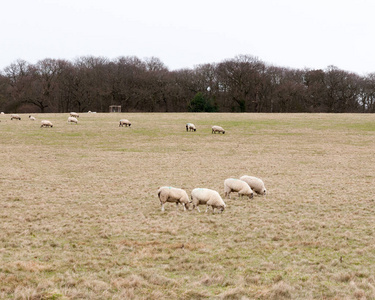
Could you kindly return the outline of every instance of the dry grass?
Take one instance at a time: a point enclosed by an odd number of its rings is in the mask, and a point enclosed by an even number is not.
[[[375,213],[375,115],[327,114],[135,114],[82,114],[77,125],[66,123],[67,114],[37,115],[38,120],[32,123],[24,114],[21,121],[10,121],[9,115],[0,116],[0,260],[0,299],[8,299],[255,299],[375,299],[375,244],[374,235]],[[223,214],[214,215],[205,213],[176,211],[174,204],[167,204],[165,213],[161,213],[156,191],[159,186],[168,185],[186,188],[188,194],[195,187],[213,188],[223,194],[223,180],[228,177],[239,177],[245,174],[259,176],[264,180],[269,193],[267,197],[256,196],[251,200],[232,198]],[[211,125],[221,125],[227,130],[225,135],[213,135],[210,131]],[[131,128],[118,128],[118,120],[124,116],[133,122]],[[54,121],[54,128],[39,128],[41,118]],[[198,132],[185,132],[185,122],[194,122]]]

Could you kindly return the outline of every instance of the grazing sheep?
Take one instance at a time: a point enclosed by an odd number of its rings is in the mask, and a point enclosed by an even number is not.
[[[36,118],[30,115],[29,114],[29,119],[33,121],[37,120],[36,119]]]
[[[41,127],[53,127],[53,126],[52,122],[51,122],[47,120],[42,120],[41,123]]]
[[[74,112],[70,112],[70,116],[72,117],[79,118],[79,114]]]
[[[176,204],[176,209],[178,209],[178,205],[180,204],[184,207],[184,211],[189,208],[191,202],[185,190],[178,188],[163,186],[165,187],[160,187],[158,190],[158,196],[160,200],[161,205],[161,209],[164,213],[164,204],[167,202],[175,202]]]
[[[0,114],[3,115],[6,113],[2,112]]]
[[[218,192],[210,189],[204,188],[195,188],[191,193],[191,197],[194,211],[195,206],[200,213],[200,211],[198,205],[201,204],[205,204],[207,205],[206,209],[206,213],[208,210],[210,205],[212,208],[214,214],[214,212],[215,208],[219,209],[219,212],[223,212],[226,206],[226,205],[221,197]]]
[[[242,180],[231,178],[229,178],[224,181],[224,184],[225,198],[229,197],[230,200],[230,194],[232,191],[237,192],[240,197],[242,197],[242,195],[246,195],[250,198],[249,199],[253,198],[253,192],[249,185],[244,181]]]
[[[219,134],[221,133],[225,134],[225,131],[222,127],[215,125],[213,126],[212,127],[212,133],[214,133],[218,132]]]
[[[186,131],[194,131],[195,133],[196,129],[196,128],[194,124],[192,123],[187,123],[186,126]]]
[[[121,119],[119,122],[119,127],[121,126],[122,128],[125,124],[125,127],[129,126],[129,127],[131,126],[131,122],[129,120],[125,119]]]
[[[243,175],[240,179],[246,182],[251,188],[254,191],[258,194],[262,195],[266,195],[267,190],[266,189],[263,181],[259,178],[251,176]]]
[[[77,118],[73,117],[68,117],[67,122],[70,123],[74,123],[78,124],[78,122]]]
[[[21,120],[21,117],[17,114],[11,114],[11,120],[16,119],[17,120]]]

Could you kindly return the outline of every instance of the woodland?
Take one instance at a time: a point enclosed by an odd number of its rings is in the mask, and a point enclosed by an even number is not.
[[[20,112],[18,113],[60,113],[72,111],[83,112],[108,112],[109,105],[121,105],[122,112],[265,112],[286,113],[303,112],[336,113],[375,113],[375,72],[365,75],[360,75],[331,66],[324,69],[295,69],[277,66],[264,62],[258,58],[250,55],[239,55],[233,58],[216,63],[210,63],[198,65],[191,69],[170,70],[158,57],[141,59],[135,56],[121,57],[114,59],[90,56],[80,57],[73,61],[47,58],[32,64],[20,59],[12,63],[0,71],[0,111],[7,113]]]

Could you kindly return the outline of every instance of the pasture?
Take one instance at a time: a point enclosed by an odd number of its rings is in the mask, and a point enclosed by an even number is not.
[[[30,121],[27,115],[21,115],[22,121],[10,120],[9,114],[0,116],[0,299],[299,299],[375,299],[375,115],[363,114],[272,114],[134,113],[80,114],[79,124],[66,124],[68,114],[36,114],[37,121]],[[174,203],[167,203],[162,214],[157,194],[158,187],[164,185],[184,188],[189,195],[194,187],[214,188],[224,197],[223,180],[229,177],[237,178],[246,174],[263,178],[268,192],[267,197],[256,196],[251,200],[238,198],[226,199],[227,208],[221,215],[194,211],[176,210]],[[211,125],[220,125],[226,130],[226,134],[211,134]],[[125,117],[133,123],[131,127],[118,127],[118,120]],[[40,128],[41,119],[53,121],[53,128]],[[186,122],[195,123],[197,132],[185,132]]]

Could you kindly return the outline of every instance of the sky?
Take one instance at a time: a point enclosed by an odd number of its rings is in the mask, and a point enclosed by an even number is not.
[[[375,72],[375,0],[184,0],[14,0],[2,2],[0,14],[0,71],[20,58],[32,64],[47,58],[73,61],[82,56],[104,57],[113,60],[122,56],[135,56],[141,59],[157,57],[171,70],[190,68],[207,63],[217,63],[234,58],[238,55],[251,55],[270,65],[300,69],[324,69],[332,65],[340,69],[363,75]]]

